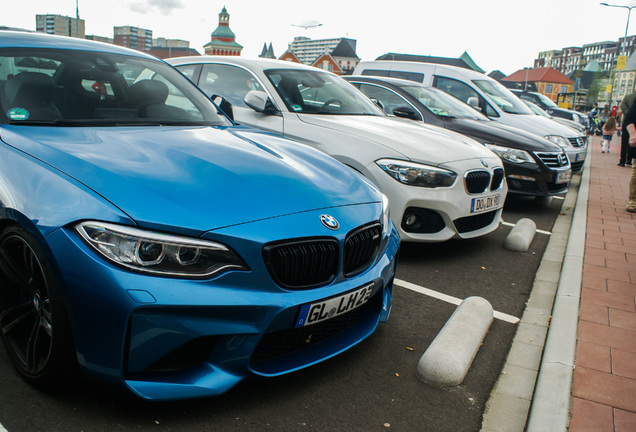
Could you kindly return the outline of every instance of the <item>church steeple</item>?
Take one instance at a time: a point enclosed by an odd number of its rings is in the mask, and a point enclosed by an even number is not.
[[[230,16],[225,7],[225,5],[219,15],[218,27],[211,33],[211,41],[203,47],[207,55],[224,55],[239,56],[243,47],[239,44],[235,42],[235,35],[229,27],[229,22]]]

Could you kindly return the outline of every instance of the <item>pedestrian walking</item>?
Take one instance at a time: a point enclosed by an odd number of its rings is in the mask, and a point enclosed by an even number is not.
[[[615,117],[609,117],[604,123],[602,130],[602,142],[601,140],[602,153],[610,152],[611,141],[615,132],[618,131],[616,119]]]
[[[610,113],[609,105],[605,104],[604,108],[600,112],[598,116],[600,129],[601,128],[602,129],[604,125],[611,116]]]
[[[636,91],[625,96],[625,98],[621,101],[619,109],[620,113],[622,116],[621,141],[621,147],[618,166],[622,167],[627,165],[631,165],[631,159],[628,160],[627,156],[629,147],[629,141],[630,137],[626,129],[627,123],[627,117],[629,113],[630,108],[636,99]]]
[[[626,209],[629,212],[636,213],[636,158],[636,133],[636,97],[627,112],[627,114],[624,118],[624,128],[625,132],[624,135],[627,135],[628,149],[626,156],[632,162],[632,171],[630,177],[628,203]]]

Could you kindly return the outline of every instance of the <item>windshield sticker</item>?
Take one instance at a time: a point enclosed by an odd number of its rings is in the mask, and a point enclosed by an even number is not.
[[[294,104],[293,106],[292,104],[292,108],[295,112],[299,112],[303,110],[301,106],[296,104]]]
[[[28,119],[30,114],[28,110],[27,110],[23,108],[16,107],[18,108],[13,108],[8,111],[7,113],[7,117],[12,120],[24,120]]]

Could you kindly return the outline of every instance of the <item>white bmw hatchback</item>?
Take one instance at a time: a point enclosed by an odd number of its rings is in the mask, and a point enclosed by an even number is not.
[[[321,150],[368,178],[388,196],[393,220],[404,241],[437,242],[455,238],[471,238],[490,233],[498,227],[507,190],[502,162],[494,153],[467,137],[435,127],[390,118],[370,100],[355,88],[334,74],[317,68],[276,60],[234,58],[230,57],[193,56],[166,60],[187,76],[210,97],[222,96],[220,107],[237,123],[270,131]]]

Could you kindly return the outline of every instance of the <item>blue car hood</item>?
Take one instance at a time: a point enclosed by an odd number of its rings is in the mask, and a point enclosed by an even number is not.
[[[356,173],[321,153],[306,146],[268,134],[241,127],[223,128],[201,127],[157,127],[63,128],[10,126],[0,129],[0,138],[10,145],[40,160],[80,182],[115,205],[142,226],[151,228],[176,227],[190,233],[206,231],[237,224],[315,209],[380,201],[380,193]]]

